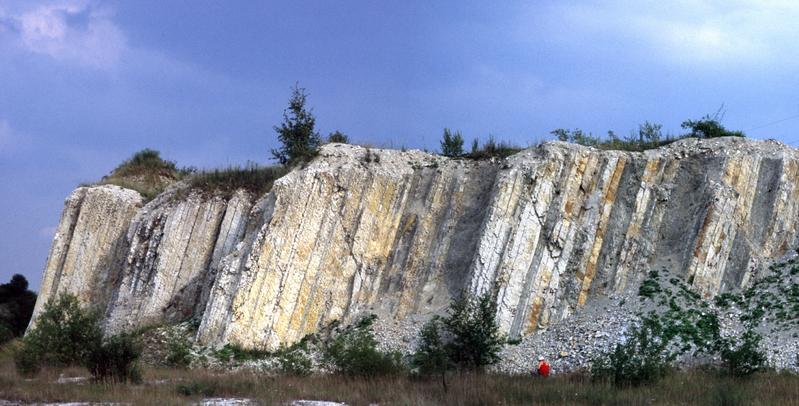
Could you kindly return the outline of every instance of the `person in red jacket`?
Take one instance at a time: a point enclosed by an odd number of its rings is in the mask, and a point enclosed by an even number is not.
[[[539,359],[539,364],[537,368],[537,375],[541,377],[548,377],[550,373],[550,366],[542,356],[539,356],[538,361]]]

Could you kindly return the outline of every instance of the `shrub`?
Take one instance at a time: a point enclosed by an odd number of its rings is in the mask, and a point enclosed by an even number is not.
[[[218,359],[226,362],[232,360],[238,361],[255,360],[266,358],[271,354],[268,351],[256,349],[246,349],[234,344],[229,343],[214,352],[214,356]]]
[[[627,341],[616,345],[612,351],[600,355],[592,360],[591,373],[593,381],[608,381],[616,386],[637,386],[642,384],[654,382],[665,375],[674,356],[667,351],[669,341],[662,338],[663,334],[661,323],[645,317],[640,326],[629,329]]]
[[[58,298],[47,303],[41,315],[37,318],[33,327],[24,338],[15,358],[18,371],[24,374],[35,373],[41,365],[65,366],[70,365],[83,365],[91,351],[101,346],[102,342],[102,334],[99,324],[99,318],[96,312],[81,308],[76,297],[68,294],[61,294]]]
[[[162,159],[159,151],[150,148],[146,148],[135,153],[132,157],[125,161],[112,171],[113,176],[123,177],[132,176],[136,176],[148,174],[154,174],[171,177],[177,172],[177,167],[175,162]]]
[[[132,335],[120,334],[108,338],[98,347],[89,352],[85,364],[86,368],[91,372],[95,379],[103,381],[120,382],[126,382],[130,381],[136,383],[141,382],[141,373],[138,367],[137,362],[141,354],[141,348],[139,344]]]
[[[479,139],[474,139],[472,144],[471,151],[466,157],[472,159],[481,160],[479,159],[501,158],[505,158],[516,153],[524,149],[522,147],[510,144],[503,141],[497,143],[490,134],[488,139],[484,144],[482,148],[479,148]]]
[[[307,376],[311,374],[312,370],[312,361],[304,351],[303,349],[297,348],[279,353],[277,358],[281,372],[289,375],[300,376]]]
[[[191,169],[178,169],[175,162],[162,159],[159,151],[147,148],[138,152],[118,166],[100,181],[99,184],[110,184],[137,191],[143,196],[145,200],[150,200],[159,194],[175,181],[184,177],[190,173]]]
[[[766,356],[759,348],[762,337],[752,330],[747,330],[740,338],[740,345],[734,346],[732,340],[725,340],[720,351],[723,367],[727,374],[737,377],[744,377],[752,374],[763,368],[766,362]]]
[[[310,110],[306,110],[307,95],[304,88],[300,88],[297,83],[293,88],[288,107],[284,110],[283,121],[280,126],[275,126],[274,128],[282,145],[279,149],[272,149],[272,156],[282,165],[290,165],[302,160],[309,159],[316,154],[321,143],[321,137],[315,129],[315,118]]]
[[[680,125],[684,129],[691,130],[685,137],[708,138],[712,138],[730,136],[745,137],[745,134],[741,131],[734,131],[728,130],[721,124],[724,114],[724,106],[722,105],[716,113],[712,115],[706,115],[698,120],[686,120]]]
[[[463,146],[464,140],[461,135],[460,131],[451,132],[448,128],[444,128],[443,138],[441,142],[441,147],[442,155],[449,157],[459,157],[463,155]]]
[[[167,354],[165,360],[165,364],[169,366],[185,368],[191,364],[192,357],[191,350],[191,342],[179,332],[172,331],[167,342]]]
[[[349,139],[347,135],[337,130],[336,131],[329,134],[328,137],[328,142],[331,143],[345,143],[345,144],[349,143]]]
[[[377,376],[395,374],[403,370],[401,355],[397,352],[382,352],[377,349],[377,343],[372,332],[372,325],[376,317],[370,316],[362,319],[356,324],[338,335],[327,347],[324,352],[325,360],[340,372],[352,376]]]
[[[36,294],[28,289],[28,282],[24,276],[19,274],[14,274],[8,284],[0,284],[0,344],[4,343],[23,334],[28,326],[36,301]]]
[[[178,393],[184,396],[193,396],[214,397],[219,391],[219,385],[215,382],[208,382],[195,381],[185,384],[180,384],[175,387]]]

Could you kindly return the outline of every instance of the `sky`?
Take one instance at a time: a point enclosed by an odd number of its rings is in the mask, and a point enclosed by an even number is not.
[[[799,3],[793,0],[591,1],[329,1],[206,1],[202,0],[70,1],[0,0],[0,283],[21,272],[37,290],[65,197],[80,183],[96,181],[136,151],[149,146],[180,165],[206,168],[253,162],[270,163],[270,151],[277,143],[273,126],[279,124],[293,85],[305,87],[322,135],[340,129],[354,141],[380,147],[437,149],[443,128],[459,129],[466,139],[492,137],[524,146],[548,139],[553,128],[580,128],[600,135],[610,130],[626,136],[644,121],[661,123],[667,133],[680,134],[680,123],[725,108],[724,125],[758,139],[774,138],[793,146],[799,144],[799,40]]]

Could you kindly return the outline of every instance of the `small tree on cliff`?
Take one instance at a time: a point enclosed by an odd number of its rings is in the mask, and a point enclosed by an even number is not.
[[[454,133],[445,127],[441,144],[442,155],[449,157],[459,157],[463,155],[463,145],[464,141],[462,136],[459,131],[455,131]]]
[[[310,110],[305,109],[308,95],[304,89],[295,84],[288,106],[284,111],[282,124],[274,127],[282,146],[271,151],[274,158],[282,165],[290,165],[315,155],[322,142],[321,136],[315,129],[315,118]]]

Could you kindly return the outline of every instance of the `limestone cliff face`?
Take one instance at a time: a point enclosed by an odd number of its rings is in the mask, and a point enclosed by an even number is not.
[[[335,320],[346,321],[364,310],[397,319],[442,311],[453,296],[464,290],[479,293],[496,287],[500,324],[514,337],[565,319],[598,296],[634,288],[650,268],[681,275],[706,297],[746,284],[761,263],[796,247],[799,192],[799,153],[779,143],[739,139],[683,140],[660,149],[639,153],[604,151],[556,142],[529,149],[502,161],[452,160],[415,151],[372,150],[340,144],[325,145],[318,159],[278,180],[270,193],[256,199],[242,191],[227,199],[190,192],[168,192],[143,207],[135,192],[104,187],[78,189],[68,200],[49,258],[38,307],[57,292],[68,291],[106,310],[106,327],[114,332],[148,324],[192,318],[199,321],[198,339],[209,344],[233,343],[270,349],[295,341]]]

